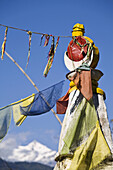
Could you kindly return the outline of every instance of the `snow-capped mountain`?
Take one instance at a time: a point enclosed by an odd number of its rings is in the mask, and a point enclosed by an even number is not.
[[[25,146],[19,146],[13,150],[12,155],[8,156],[8,160],[14,162],[18,162],[16,161],[23,162],[21,161],[32,162],[36,162],[51,166],[52,168],[55,164],[54,157],[55,157],[56,151],[52,151],[52,150],[36,141],[34,141]]]

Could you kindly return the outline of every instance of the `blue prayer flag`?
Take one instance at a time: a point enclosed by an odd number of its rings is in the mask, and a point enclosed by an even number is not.
[[[46,89],[39,92],[40,93],[35,94],[34,101],[32,103],[25,107],[21,107],[20,105],[21,109],[21,114],[28,116],[30,116],[39,115],[47,112],[51,110],[54,106],[56,102],[61,96],[63,85],[65,80],[62,81]]]

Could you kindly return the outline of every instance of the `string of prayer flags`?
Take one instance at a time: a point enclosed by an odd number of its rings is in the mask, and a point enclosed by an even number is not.
[[[4,39],[4,41],[2,45],[2,52],[1,59],[3,60],[5,50],[7,37],[8,27],[6,27]]]
[[[50,35],[45,35],[45,40],[44,47],[48,45],[50,37]]]
[[[31,46],[31,42],[32,32],[30,31],[26,32],[29,34],[29,44],[28,57],[26,67],[27,68],[29,62],[30,54]]]
[[[52,65],[54,56],[54,37],[53,35],[51,46],[48,57],[48,61],[44,71],[44,77],[47,77],[47,75]]]
[[[51,34],[47,34],[43,33],[33,32],[26,30],[18,28],[11,27],[0,24],[1,25],[5,27],[6,27],[4,38],[4,40],[2,46],[2,53],[1,58],[3,61],[6,45],[7,37],[7,33],[9,28],[15,29],[27,32],[27,33],[29,36],[29,44],[28,53],[26,66],[25,68],[27,69],[30,57],[31,49],[31,42],[32,34],[40,34],[41,36],[40,47],[42,44],[43,37],[44,39],[45,37],[44,44],[43,46],[46,47],[49,43],[50,38],[52,37],[52,41],[48,56],[48,61],[43,74],[44,74],[45,78],[46,77],[52,65],[55,53],[56,53],[56,50],[59,42],[59,38],[62,36],[54,36]],[[57,39],[56,45],[55,46],[54,41],[55,37],[59,37]]]
[[[61,96],[63,88],[63,87],[65,80],[62,81],[47,88],[35,94],[33,94],[25,98],[10,104],[4,107],[0,108],[0,143],[2,140],[6,135],[10,126],[11,122],[12,115],[13,115],[13,119],[16,125],[19,126],[22,124],[27,117],[28,116],[34,116],[43,114],[49,112],[55,105],[57,101]]]
[[[48,57],[48,62],[45,68],[44,72],[44,76],[47,77],[47,75],[52,65],[53,61],[54,55],[58,46],[59,41],[60,37],[57,38],[57,41],[54,49],[54,35],[53,38],[51,46]]]

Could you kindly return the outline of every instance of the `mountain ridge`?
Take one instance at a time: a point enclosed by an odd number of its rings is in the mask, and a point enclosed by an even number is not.
[[[53,167],[52,167],[45,165],[44,165],[40,163],[32,162],[34,163],[30,162],[32,163],[26,162],[8,162],[0,158],[0,170],[53,170]]]

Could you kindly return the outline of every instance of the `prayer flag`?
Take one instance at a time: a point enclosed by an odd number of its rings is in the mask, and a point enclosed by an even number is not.
[[[31,48],[31,42],[32,32],[30,31],[28,31],[29,37],[29,44],[28,57],[26,67],[27,68],[29,61]]]
[[[6,27],[4,39],[4,41],[2,45],[2,54],[1,59],[3,60],[5,50],[7,37],[8,27]]]
[[[62,81],[44,90],[39,92],[40,93],[35,94],[34,101],[29,104],[29,105],[25,107],[21,107],[20,105],[21,110],[21,114],[25,115],[26,116],[31,116],[43,114],[49,111],[53,108],[57,101],[61,96],[63,85],[65,80]]]

